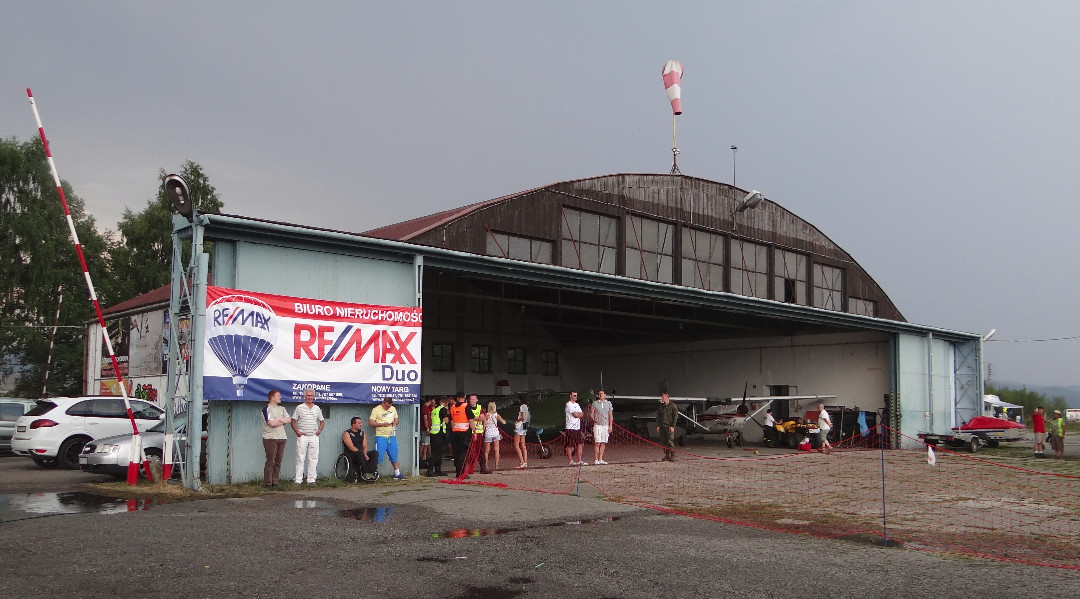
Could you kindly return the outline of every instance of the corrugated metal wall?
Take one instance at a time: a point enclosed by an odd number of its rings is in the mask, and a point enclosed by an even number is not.
[[[340,253],[239,241],[217,241],[213,253],[213,282],[218,286],[285,295],[378,305],[411,306],[415,304],[416,275],[412,260],[394,260],[383,256]],[[261,480],[265,458],[261,440],[261,412],[264,402],[212,401],[209,408],[207,477],[210,484],[226,484]],[[362,416],[369,439],[369,449],[374,449],[371,429],[366,424],[372,405],[319,403],[328,419],[320,441],[319,476],[330,476],[335,459],[342,451],[341,437],[353,416]],[[419,411],[417,405],[398,404],[399,420],[399,461],[406,475],[415,475],[419,435]],[[295,474],[295,437],[290,430],[281,476],[286,481]],[[385,460],[381,467],[384,474],[392,472]],[[297,404],[283,404],[291,413]]]

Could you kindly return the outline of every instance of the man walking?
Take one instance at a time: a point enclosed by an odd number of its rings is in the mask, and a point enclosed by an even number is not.
[[[280,406],[281,396],[280,391],[274,389],[268,393],[268,404],[263,410],[263,424],[262,437],[265,455],[263,487],[272,488],[277,487],[287,439],[286,431],[284,425],[290,423],[291,419],[284,407]]]
[[[577,402],[578,392],[570,392],[568,401],[565,406],[565,425],[564,434],[566,438],[564,444],[565,452],[571,466],[576,465],[589,465],[583,459],[583,434],[581,428],[583,414],[582,409]]]
[[[667,391],[661,393],[661,405],[658,410],[657,415],[657,431],[660,436],[660,440],[661,444],[664,449],[665,455],[662,461],[675,461],[674,454],[674,434],[679,412],[677,407],[670,402],[670,397]]]
[[[604,459],[604,454],[613,426],[613,406],[606,398],[606,393],[602,388],[597,395],[597,400],[590,404],[590,417],[593,422],[594,463],[598,465],[606,465],[607,463]]]
[[[1039,405],[1032,414],[1032,420],[1034,429],[1034,453],[1036,458],[1044,458],[1044,443],[1046,436],[1045,419],[1043,406]]]
[[[294,478],[294,484],[300,485],[303,481],[305,461],[307,461],[307,485],[312,486],[316,485],[317,469],[319,454],[319,437],[325,425],[325,420],[320,408],[314,405],[314,389],[304,389],[304,403],[297,406],[292,417],[292,428],[297,436],[296,463]]]
[[[391,397],[385,397],[380,404],[372,409],[369,419],[369,424],[374,428],[377,454],[376,465],[385,452],[394,470],[393,479],[398,480],[404,480],[405,476],[400,472],[398,460],[398,445],[396,437],[396,431],[399,421],[397,412]]]
[[[462,390],[457,395],[456,401],[450,409],[451,442],[453,459],[457,476],[462,476],[464,472],[464,460],[471,437],[470,423],[467,412],[465,394]]]

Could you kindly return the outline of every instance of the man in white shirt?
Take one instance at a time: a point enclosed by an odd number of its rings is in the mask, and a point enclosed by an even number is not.
[[[565,452],[570,465],[588,465],[582,460],[583,454],[583,437],[581,426],[583,415],[582,409],[577,402],[578,392],[570,392],[568,401],[565,407],[565,427],[564,431],[565,439]],[[575,447],[577,457],[575,458]]]
[[[776,421],[771,408],[766,411],[765,422],[763,431],[763,435],[766,441],[767,445],[771,446],[775,445],[774,439],[775,440],[777,431],[776,428]]]
[[[314,389],[305,389],[304,394],[305,403],[298,405],[292,417],[292,427],[297,436],[297,453],[294,480],[294,484],[300,485],[303,481],[305,460],[307,461],[307,482],[308,486],[314,486],[316,482],[319,453],[319,437],[325,424],[325,420],[320,408],[314,405]]]
[[[598,393],[597,401],[590,403],[590,416],[593,422],[594,454],[594,463],[598,465],[606,465],[607,463],[604,459],[604,452],[612,429],[613,415],[613,408],[611,402],[606,399],[606,392],[601,389]]]

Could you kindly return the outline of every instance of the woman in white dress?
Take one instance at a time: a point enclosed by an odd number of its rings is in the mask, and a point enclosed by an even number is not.
[[[490,459],[492,447],[494,447],[494,454],[495,458],[493,470],[498,470],[500,458],[500,447],[501,433],[498,424],[505,424],[505,420],[496,412],[496,404],[490,401],[487,407],[484,425],[484,452],[486,464],[491,464]]]

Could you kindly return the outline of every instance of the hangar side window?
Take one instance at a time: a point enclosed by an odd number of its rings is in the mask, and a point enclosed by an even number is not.
[[[724,291],[723,277],[725,264],[724,246],[726,238],[715,234],[684,227],[682,238],[682,268],[681,281],[683,285],[707,290]]]
[[[774,249],[774,299],[788,303],[806,305],[808,301],[807,263],[807,255],[780,249]]]
[[[490,346],[472,346],[471,350],[470,365],[471,372],[482,373],[486,373],[491,372],[491,350]]]
[[[768,299],[768,246],[740,240],[733,240],[731,251],[732,255],[731,264],[730,291],[737,294]]]
[[[558,359],[558,350],[543,350],[541,353],[541,366],[542,374],[548,376],[554,376],[559,374]]]
[[[533,239],[501,233],[489,232],[487,239],[485,251],[487,255],[537,263],[552,264],[552,258],[553,244],[549,241]]]
[[[618,224],[617,219],[601,215],[593,214],[564,207],[562,213],[561,246],[560,265],[589,271],[616,274],[618,252]]]
[[[848,312],[855,314],[874,317],[877,317],[877,302],[873,300],[869,300],[853,297],[848,297]]]
[[[431,362],[431,367],[433,371],[444,372],[448,372],[453,371],[453,348],[452,344],[439,344],[437,343],[432,345]]]
[[[843,287],[843,269],[832,267],[816,263],[813,267],[813,306],[838,311],[842,309]]]
[[[508,374],[526,374],[526,367],[525,348],[514,348],[512,347],[507,349],[507,370]]]
[[[674,225],[636,216],[630,214],[626,219],[626,276],[641,279],[666,283],[673,283],[673,259]]]

